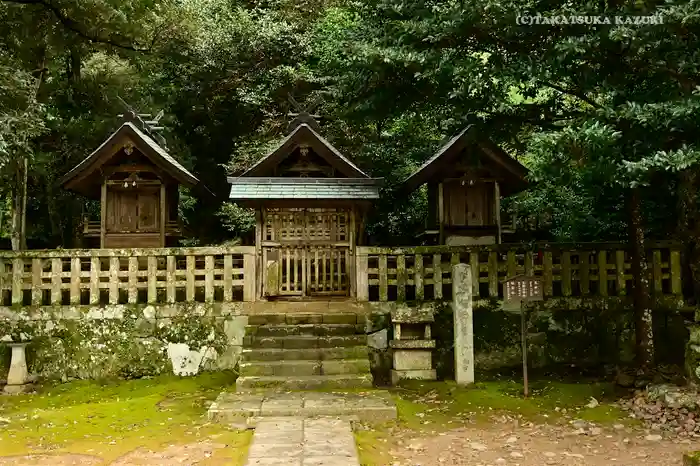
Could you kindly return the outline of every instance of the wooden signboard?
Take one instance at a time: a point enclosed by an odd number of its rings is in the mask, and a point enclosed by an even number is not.
[[[540,278],[524,275],[517,275],[504,281],[504,308],[509,309],[520,308],[521,318],[521,335],[523,362],[523,370],[524,396],[527,397],[529,393],[528,384],[527,355],[527,325],[526,312],[524,307],[524,303],[529,302],[543,301],[544,297]]]

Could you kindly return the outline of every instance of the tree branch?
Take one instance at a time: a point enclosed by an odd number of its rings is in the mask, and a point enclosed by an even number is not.
[[[555,84],[549,82],[543,81],[537,81],[541,84],[552,89],[556,90],[560,92],[577,98],[587,103],[597,109],[603,108],[600,105],[591,99],[584,95],[573,92]]]
[[[126,44],[115,41],[111,38],[98,35],[94,35],[84,30],[79,24],[64,13],[61,8],[55,5],[49,0],[0,0],[0,2],[40,6],[46,10],[50,11],[61,24],[67,29],[73,32],[79,36],[89,41],[99,43],[110,45],[122,49],[139,52],[150,52],[158,35],[154,35],[153,39],[149,47],[145,48],[137,47],[131,44]]]

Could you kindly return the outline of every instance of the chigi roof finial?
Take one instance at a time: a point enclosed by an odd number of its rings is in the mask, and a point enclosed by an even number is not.
[[[288,99],[292,107],[297,112],[291,112],[287,115],[295,118],[288,124],[287,133],[289,134],[302,124],[307,124],[315,131],[320,132],[320,126],[317,120],[321,119],[321,115],[316,115],[312,113],[324,100],[319,96],[314,99],[311,104],[304,106],[298,103],[290,93]]]
[[[122,99],[121,97],[116,97],[125,109],[125,113],[117,115],[125,122],[130,122],[136,125],[140,130],[144,132],[156,141],[162,148],[167,150],[166,141],[162,134],[159,133],[166,128],[158,123],[164,115],[162,109],[154,118],[152,114],[143,113],[139,113]]]

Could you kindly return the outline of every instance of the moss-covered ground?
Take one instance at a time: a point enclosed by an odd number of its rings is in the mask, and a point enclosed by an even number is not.
[[[399,420],[356,432],[356,439],[362,465],[370,466],[391,464],[391,459],[387,453],[398,432],[406,433],[439,432],[467,425],[487,425],[494,415],[512,416],[522,422],[556,423],[574,419],[579,419],[602,425],[617,423],[629,424],[634,422],[623,411],[611,404],[617,395],[612,384],[596,382],[573,383],[548,380],[531,382],[529,396],[524,398],[522,384],[509,380],[490,380],[472,385],[466,388],[457,386],[454,382],[417,382],[407,383],[392,390],[398,409]],[[598,403],[596,407],[587,407],[593,397]]]
[[[209,439],[228,446],[214,451],[209,461],[227,464],[242,464],[252,433],[231,430],[221,425],[206,422],[206,412],[209,402],[214,400],[223,387],[233,383],[235,375],[226,373],[210,373],[188,378],[164,376],[147,379],[107,382],[79,381],[53,386],[40,387],[35,394],[0,397],[0,456],[52,453],[86,454],[99,457],[106,463],[141,447],[156,451],[167,445],[191,443]]]

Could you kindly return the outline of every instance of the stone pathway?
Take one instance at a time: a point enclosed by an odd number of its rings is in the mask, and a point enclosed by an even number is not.
[[[278,418],[266,418],[258,422],[250,449],[246,466],[359,466],[358,458],[351,426],[349,421],[330,418],[305,419],[298,417],[282,417]]]

